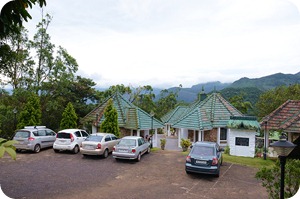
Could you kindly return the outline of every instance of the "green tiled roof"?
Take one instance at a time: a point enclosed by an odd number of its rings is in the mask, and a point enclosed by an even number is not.
[[[230,116],[243,116],[240,112],[228,102],[218,93],[213,93],[202,101],[198,101],[191,105],[185,115],[175,122],[172,126],[176,128],[198,129],[204,130],[207,129],[211,129],[217,127],[226,127],[229,120],[230,120]]]
[[[230,120],[228,122],[227,127],[235,129],[243,129],[256,130],[256,131],[260,129],[260,125],[256,118],[257,117],[243,116],[241,117],[230,117]]]
[[[104,120],[104,113],[105,109],[108,104],[109,99],[113,99],[113,105],[116,109],[118,113],[118,121],[119,127],[123,127],[127,129],[131,129],[138,130],[136,129],[144,130],[151,129],[153,125],[154,130],[156,128],[161,128],[164,126],[162,122],[155,118],[153,117],[152,119],[151,115],[139,108],[134,105],[125,99],[124,99],[122,95],[118,93],[115,93],[115,94],[108,98],[102,103],[84,117],[81,121],[81,123],[90,122],[92,122],[94,125],[99,126]],[[96,118],[98,118],[97,122]]]

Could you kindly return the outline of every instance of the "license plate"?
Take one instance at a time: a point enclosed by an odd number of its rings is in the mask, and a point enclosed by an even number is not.
[[[208,162],[206,161],[200,160],[196,160],[196,162],[194,163],[199,164],[206,164]]]
[[[92,146],[85,146],[85,149],[91,150],[95,148]]]
[[[125,150],[119,149],[119,152],[127,152],[129,151]]]

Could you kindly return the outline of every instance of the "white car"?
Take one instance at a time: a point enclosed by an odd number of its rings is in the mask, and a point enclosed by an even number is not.
[[[101,155],[105,158],[107,158],[109,153],[112,152],[113,148],[119,141],[119,140],[114,134],[104,133],[93,133],[95,134],[90,134],[89,137],[88,136],[84,142],[83,140],[80,150],[81,154],[85,155],[83,156],[90,155]]]
[[[60,151],[71,151],[75,154],[79,152],[80,150],[80,146],[82,143],[89,135],[85,130],[79,129],[66,129],[59,131],[57,134],[56,139],[53,145],[53,149],[56,153]]]

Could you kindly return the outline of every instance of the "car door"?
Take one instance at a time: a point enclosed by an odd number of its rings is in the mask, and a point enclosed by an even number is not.
[[[49,147],[48,146],[48,140],[49,142],[48,138],[49,139],[47,135],[46,137],[46,131],[44,130],[38,130],[38,135],[37,137],[39,141],[38,141],[41,146],[41,148]]]
[[[48,138],[48,144],[46,144],[50,147],[54,145],[53,144],[55,141],[56,137],[56,133],[53,131],[49,129],[46,129],[46,135]]]
[[[75,132],[74,133],[76,137],[76,141],[79,146],[80,146],[83,141],[83,138],[81,133],[79,130]]]
[[[105,147],[107,147],[110,153],[111,150],[112,152],[112,146],[113,148],[112,144],[112,140],[110,135],[106,135],[104,140],[105,144]]]
[[[115,135],[111,135],[112,141],[112,146],[113,148],[116,144],[117,146],[117,144],[119,141],[119,140]]]
[[[142,138],[138,138],[138,147],[139,151],[143,154],[145,151],[146,148],[145,145],[146,147],[145,143],[145,141],[144,143]]]
[[[81,142],[82,142],[90,135],[88,133],[83,130],[81,130],[82,138],[81,136],[82,141]],[[81,144],[82,143],[80,143],[80,144]]]

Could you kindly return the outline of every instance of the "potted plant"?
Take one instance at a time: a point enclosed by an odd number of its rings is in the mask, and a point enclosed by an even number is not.
[[[188,147],[190,147],[192,143],[191,142],[189,139],[186,139],[182,138],[180,144],[182,148],[183,151],[187,151]]]
[[[160,139],[160,141],[161,149],[164,150],[165,148],[166,143],[166,139]]]

